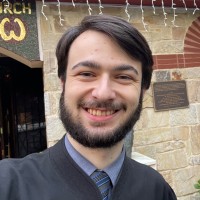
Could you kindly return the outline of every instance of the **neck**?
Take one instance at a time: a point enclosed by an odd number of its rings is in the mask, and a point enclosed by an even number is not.
[[[123,145],[123,141],[121,141],[115,145],[111,147],[107,148],[90,148],[86,147],[79,143],[75,140],[68,134],[67,135],[68,139],[72,146],[84,157],[89,161],[98,169],[103,169],[105,168],[115,161],[120,154],[122,150]]]

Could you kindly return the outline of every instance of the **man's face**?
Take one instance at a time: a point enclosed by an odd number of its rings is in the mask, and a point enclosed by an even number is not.
[[[60,101],[60,113],[61,119],[68,133],[76,140],[83,145],[89,147],[93,148],[110,147],[121,141],[130,130],[138,119],[139,118],[142,104],[142,96],[141,87],[142,73],[141,62],[135,60],[128,55],[110,38],[104,34],[96,31],[89,30],[81,34],[72,44],[69,52],[66,76],[66,80],[63,86],[63,92]]]

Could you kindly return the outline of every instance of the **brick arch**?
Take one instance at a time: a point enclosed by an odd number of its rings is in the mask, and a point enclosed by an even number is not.
[[[189,27],[185,37],[184,46],[184,53],[187,54],[200,54],[200,17],[198,17],[197,20],[194,21],[190,27]]]
[[[188,29],[185,36],[184,45],[184,50],[183,54],[178,54],[158,55],[154,55],[154,69],[164,69],[181,68],[200,67],[200,17],[199,17],[194,21],[193,21],[191,25]]]

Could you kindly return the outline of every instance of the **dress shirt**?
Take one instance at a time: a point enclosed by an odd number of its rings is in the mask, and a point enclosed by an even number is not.
[[[89,176],[96,170],[96,167],[89,161],[78,152],[71,144],[66,136],[65,137],[65,145],[67,150],[69,154],[72,158],[83,171]],[[106,172],[110,178],[113,186],[115,186],[118,176],[124,160],[125,156],[125,148],[123,148],[121,153],[115,161],[110,165],[104,169],[101,169]]]

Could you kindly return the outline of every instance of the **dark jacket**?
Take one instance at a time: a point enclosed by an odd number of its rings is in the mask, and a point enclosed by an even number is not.
[[[41,153],[37,153],[29,155],[21,159],[5,159],[0,162],[0,200],[100,200],[101,197],[97,187],[93,182],[73,160],[67,152],[64,143],[64,138],[57,143],[57,144]],[[137,162],[126,157],[123,164],[116,186],[113,189],[111,200],[176,200],[174,192],[158,172],[147,166],[137,163]]]

